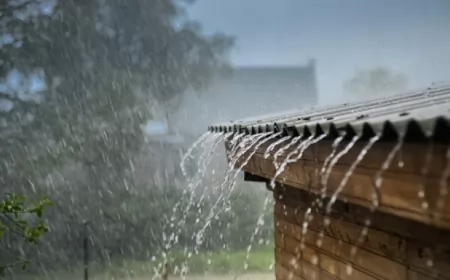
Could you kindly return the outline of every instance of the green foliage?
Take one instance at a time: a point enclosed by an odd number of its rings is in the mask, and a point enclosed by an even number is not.
[[[6,198],[0,201],[0,242],[5,235],[12,234],[27,244],[37,244],[40,238],[43,234],[47,233],[49,229],[43,219],[43,215],[44,211],[47,206],[53,206],[52,202],[46,198],[41,199],[39,202],[31,204],[27,204],[26,198],[23,196],[15,194],[6,194]],[[4,275],[6,269],[21,265],[24,270],[28,267],[28,261],[19,256],[15,262],[6,264],[0,263],[0,276]]]

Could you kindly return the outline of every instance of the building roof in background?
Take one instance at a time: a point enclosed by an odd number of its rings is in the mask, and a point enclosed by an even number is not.
[[[379,134],[383,139],[396,139],[403,136],[408,141],[424,140],[430,138],[441,141],[448,141],[450,137],[450,85],[436,88],[428,88],[422,91],[398,95],[374,100],[315,109],[297,110],[275,114],[211,125],[208,129],[215,132],[244,132],[250,134],[266,132],[282,132],[286,135],[308,137],[312,135],[319,135],[326,133],[331,139],[343,135],[349,137],[360,135],[364,138],[369,138]]]
[[[240,67],[236,68],[233,73],[234,81],[241,84],[276,84],[279,86],[283,86],[287,82],[289,83],[293,81],[299,84],[306,84],[315,83],[315,62],[311,60],[308,64],[299,66],[262,66]]]
[[[297,104],[316,105],[318,98],[316,79],[315,60],[311,61],[305,65],[285,66],[238,67],[228,75],[220,76],[201,94],[190,92],[183,95],[182,101],[178,108],[177,112],[170,114],[169,121],[174,129],[184,134],[192,134],[201,135],[204,131],[204,127],[217,122],[225,121],[235,118],[245,118],[256,115],[277,112],[280,108],[289,109],[295,109]]]
[[[223,79],[223,83],[218,83],[228,92],[233,91],[237,91],[241,94],[248,95],[256,94],[265,95],[269,94],[275,99],[279,97],[296,96],[311,104],[316,104],[318,96],[317,90],[316,67],[315,59],[311,59],[306,65],[284,66],[258,66],[238,67],[233,70],[231,77]]]

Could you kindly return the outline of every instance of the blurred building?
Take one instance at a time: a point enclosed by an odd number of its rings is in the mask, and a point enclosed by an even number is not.
[[[159,105],[155,105],[152,111],[155,117],[163,121],[150,121],[144,129],[147,134],[147,145],[143,150],[136,162],[135,176],[138,184],[152,184],[161,186],[175,183],[175,179],[184,180],[179,166],[183,154],[196,139],[207,130],[208,125],[215,122],[224,121],[256,115],[277,112],[281,109],[286,110],[312,106],[317,103],[318,98],[315,60],[310,60],[306,65],[284,67],[278,66],[256,67],[242,67],[234,69],[231,75],[217,79],[210,88],[202,92],[188,92],[182,95],[182,98],[174,109]],[[227,162],[222,158],[223,149],[221,145],[215,153],[219,155],[214,158],[210,164],[216,172],[211,180],[222,180],[227,167]],[[194,172],[197,167],[194,161],[190,161],[186,167]]]
[[[260,114],[275,113],[281,109],[286,110],[310,107],[316,105],[318,101],[318,93],[316,71],[316,61],[312,58],[305,65],[295,66],[263,66],[241,67],[234,69],[231,75],[216,80],[210,88],[203,92],[191,92],[184,95],[178,112],[170,117],[173,128],[183,133],[187,132],[197,134],[204,132],[209,123],[233,120]]]

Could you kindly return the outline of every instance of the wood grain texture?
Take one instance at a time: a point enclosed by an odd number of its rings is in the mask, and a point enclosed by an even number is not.
[[[443,191],[450,188],[449,178],[443,180],[443,174],[447,167],[447,161],[446,157],[447,147],[442,145],[435,145],[405,144],[396,154],[389,167],[382,174],[382,183],[379,190],[379,203],[378,211],[417,221],[426,224],[450,229],[450,196]],[[381,167],[386,160],[387,156],[394,148],[396,144],[382,143],[376,143],[368,152],[344,185],[338,197],[341,200],[346,201],[369,208],[373,207],[375,190],[374,183]],[[322,188],[321,179],[323,175],[320,171],[332,150],[332,143],[328,141],[323,141],[310,146],[305,150],[301,159],[287,165],[286,169],[279,175],[276,181],[297,188],[309,191],[314,194],[319,194]],[[235,166],[237,168],[243,166],[242,171],[271,180],[276,172],[273,155],[266,159],[263,155],[267,148],[273,141],[269,141],[258,148],[252,156],[252,148],[238,160]],[[367,143],[358,143],[346,154],[341,158],[332,169],[326,185],[326,195],[330,197],[336,194],[344,177],[353,163]],[[296,144],[278,158],[278,162],[282,162],[287,154],[294,150]],[[337,151],[338,154],[348,143],[341,143]],[[243,164],[246,158],[250,158],[247,164]],[[438,204],[444,205],[438,208]]]
[[[369,228],[363,225],[367,215],[362,219],[363,207],[357,206],[349,207],[349,203],[337,202],[335,211],[329,215],[318,209],[311,212],[306,233],[303,228],[306,210],[311,199],[307,192],[290,187],[276,186],[283,189],[282,193],[275,196],[276,201],[274,210],[275,226],[276,263],[283,268],[285,278],[287,274],[296,275],[297,279],[384,279],[388,280],[427,279],[450,279],[450,232],[442,229],[430,227],[413,221],[381,213],[376,213],[370,217],[372,222]],[[329,219],[330,223],[325,226],[325,218]],[[367,232],[364,238],[360,238],[363,231]],[[302,250],[302,239],[305,245]],[[355,254],[350,253],[356,248]],[[319,237],[322,232],[324,237]]]

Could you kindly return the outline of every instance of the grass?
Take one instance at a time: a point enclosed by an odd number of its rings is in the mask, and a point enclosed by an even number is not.
[[[271,246],[252,249],[247,260],[247,251],[232,251],[234,252],[221,251],[202,253],[189,257],[182,252],[172,252],[170,260],[171,269],[174,275],[179,275],[181,267],[187,267],[187,275],[217,275],[238,274],[250,272],[264,273],[272,271],[274,260],[274,248]],[[91,263],[89,267],[89,272],[90,278],[98,280],[125,279],[131,279],[139,277],[150,277],[158,273],[159,269],[163,262],[162,259],[148,260],[130,260],[116,261],[106,265],[102,264]],[[44,277],[40,277],[36,276],[32,277],[21,276],[17,279],[25,280],[38,279],[64,279],[69,280],[82,278],[83,267],[76,265],[69,271],[61,271],[48,274]]]
[[[180,274],[183,268],[187,268],[186,273],[189,275],[216,275],[235,274],[245,272],[268,272],[272,271],[274,260],[274,252],[273,247],[263,247],[251,251],[247,260],[247,255],[246,251],[237,251],[231,252],[221,251],[206,253],[201,253],[197,255],[193,255],[189,257],[181,252],[171,253],[170,264],[173,274]],[[118,264],[108,266],[104,270],[96,268],[97,279],[119,279],[153,275],[158,273],[163,262],[161,259],[144,261],[128,260]]]

